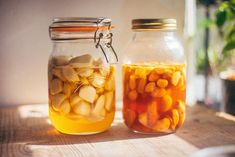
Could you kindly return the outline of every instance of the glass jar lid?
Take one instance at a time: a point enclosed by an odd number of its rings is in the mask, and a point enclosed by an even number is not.
[[[61,18],[54,18],[52,23],[49,28],[49,30],[50,36],[52,40],[69,40],[84,39],[97,38],[95,34],[99,31],[107,31],[114,27],[112,26],[111,25],[111,19],[102,17],[93,18],[89,17],[63,17]],[[94,33],[94,34],[92,33],[93,31]]]
[[[157,18],[155,19],[133,19],[132,22],[132,29],[134,30],[138,30],[136,31],[141,30],[175,30],[177,26],[177,23],[175,19],[163,18]]]

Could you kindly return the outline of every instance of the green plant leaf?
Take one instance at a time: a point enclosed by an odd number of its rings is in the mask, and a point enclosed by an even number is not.
[[[231,41],[227,43],[224,47],[222,51],[222,53],[224,56],[228,55],[228,54],[231,50],[235,49],[235,41]]]
[[[235,29],[233,28],[229,30],[227,30],[226,39],[228,42],[234,40],[235,40]]]
[[[200,21],[199,20],[199,25],[198,26],[200,29],[209,28],[214,24],[213,20],[209,19],[204,19]]]
[[[219,6],[219,10],[226,10],[229,6],[229,2],[225,1],[226,2],[222,2]]]
[[[230,9],[233,13],[234,15],[235,13],[235,3],[231,3],[233,4],[230,4]]]
[[[218,10],[216,14],[216,23],[218,27],[222,27],[224,24],[226,20],[226,11],[224,10]]]

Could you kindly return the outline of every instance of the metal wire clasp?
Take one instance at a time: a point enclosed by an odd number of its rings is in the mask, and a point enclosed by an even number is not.
[[[104,49],[100,43],[101,39],[104,38],[104,35],[103,33],[99,33],[98,40],[97,42],[97,33],[99,29],[99,24],[105,19],[99,19],[98,21],[97,19],[96,25],[97,23],[97,28],[94,34],[94,42],[96,43],[95,47],[97,48],[101,47],[100,48],[102,51],[104,55],[107,62],[108,63],[110,63],[108,58],[107,57],[107,56]],[[105,43],[106,46],[111,49],[111,50],[115,56],[116,60],[117,63],[118,61],[118,57],[113,47],[112,46],[112,38],[113,34],[111,33],[109,33],[105,38],[110,40],[108,41],[110,42]],[[110,30],[111,24],[109,24],[108,29],[109,30]]]

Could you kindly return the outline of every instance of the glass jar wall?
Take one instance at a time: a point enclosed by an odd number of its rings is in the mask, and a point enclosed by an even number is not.
[[[91,134],[104,131],[109,128],[114,118],[115,110],[115,65],[112,63],[115,63],[116,55],[111,45],[112,35],[110,32],[111,24],[111,20],[106,18],[55,18],[50,28],[50,36],[53,42],[53,51],[49,60],[48,72],[49,96],[49,113],[50,119],[54,127],[60,132],[68,134]]]
[[[186,83],[186,73],[185,75],[186,66],[183,49],[177,39],[175,34],[176,24],[176,20],[172,19],[136,19],[132,21],[132,28],[134,32],[133,37],[125,52],[126,54],[123,60],[122,74],[123,76],[123,115],[125,124],[133,131],[144,133],[158,133],[156,134],[170,133],[176,131],[183,124],[185,117],[185,105]]]

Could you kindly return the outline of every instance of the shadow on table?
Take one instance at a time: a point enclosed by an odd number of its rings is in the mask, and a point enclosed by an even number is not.
[[[208,147],[227,145],[235,144],[235,118],[231,119],[227,119],[224,117],[219,117],[214,111],[203,106],[197,105],[196,105],[192,107],[187,107],[187,117],[185,122],[182,128],[181,128],[174,134],[177,136],[200,149]]]
[[[46,113],[47,111],[47,106],[42,106],[42,108],[35,106],[30,107],[22,106],[25,108],[17,108],[19,109],[12,108],[9,114],[4,116],[13,117],[10,122],[11,126],[10,133],[6,130],[1,130],[0,132],[2,137],[3,143],[7,141],[11,133],[14,138],[10,138],[12,143],[22,143],[30,145],[55,145],[76,144],[96,142],[102,142],[120,140],[122,140],[156,137],[156,135],[150,134],[141,134],[135,133],[129,130],[122,122],[122,118],[116,116],[114,122],[110,128],[106,131],[98,134],[88,135],[69,135],[63,134],[57,131],[50,123]],[[46,109],[41,109],[44,107]],[[14,116],[11,115],[14,114]]]
[[[0,138],[2,143],[5,144],[9,143],[9,137],[11,143],[20,143],[28,145],[56,145],[77,144],[97,142],[106,142],[120,140],[124,140],[146,138],[157,137],[156,135],[152,135],[140,134],[134,133],[127,128],[122,122],[121,116],[115,118],[115,120],[111,127],[106,131],[102,133],[91,135],[67,135],[59,133],[49,122],[47,115],[47,106],[44,105],[44,109],[41,110],[42,107],[38,106],[33,106],[30,108],[12,108],[10,112],[5,112],[4,110],[0,110],[1,119],[5,116],[11,117],[7,123],[5,123],[9,126],[4,126],[0,131]],[[193,145],[198,148],[202,148],[221,145],[231,144],[235,144],[235,125],[234,121],[227,120],[223,118],[216,116],[214,112],[210,111],[205,108],[197,107],[192,108],[188,108],[187,114],[188,116],[184,125],[175,134],[176,136]],[[120,113],[120,109],[119,111],[116,113]]]

